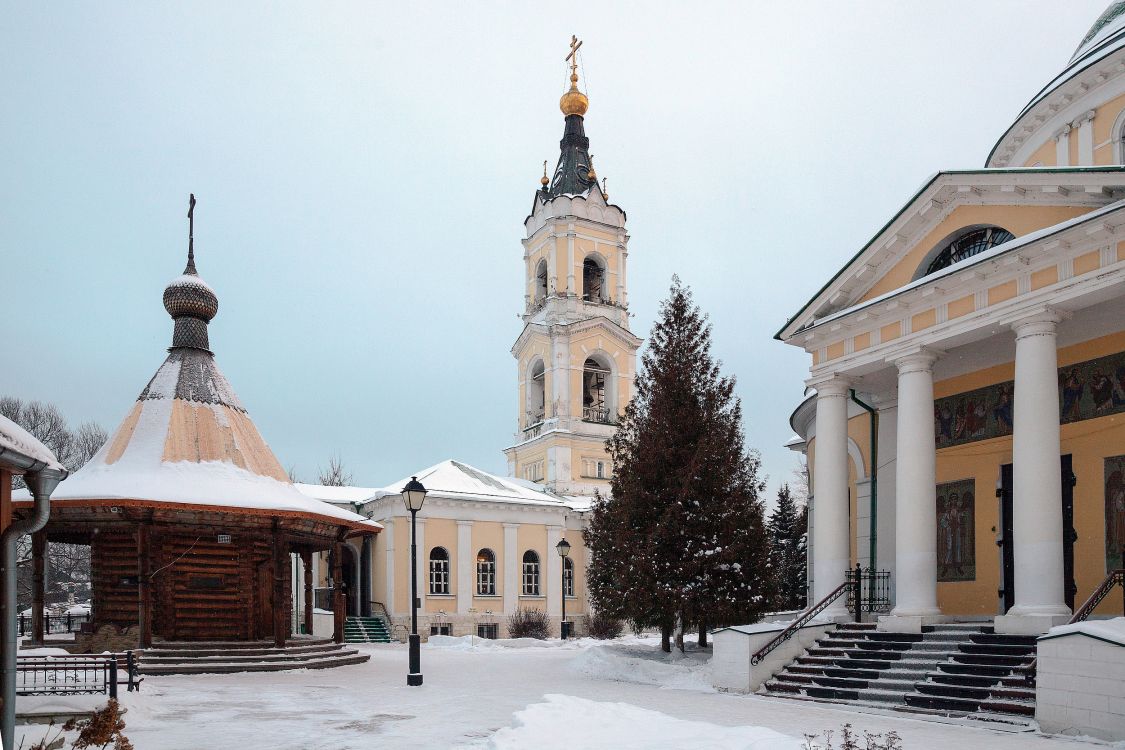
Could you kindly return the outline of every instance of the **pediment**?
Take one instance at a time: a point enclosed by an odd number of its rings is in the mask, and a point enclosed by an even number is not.
[[[965,228],[990,225],[1003,226],[1018,237],[1082,215],[1125,197],[1125,167],[1098,168],[982,170],[939,173],[926,182],[904,206],[774,336],[783,341],[827,317],[915,282],[919,271],[941,244]]]

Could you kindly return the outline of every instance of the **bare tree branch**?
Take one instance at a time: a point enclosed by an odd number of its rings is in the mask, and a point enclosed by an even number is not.
[[[346,486],[351,484],[353,480],[353,475],[345,470],[342,460],[339,456],[330,457],[328,469],[320,469],[318,466],[318,481],[321,485],[328,486]]]

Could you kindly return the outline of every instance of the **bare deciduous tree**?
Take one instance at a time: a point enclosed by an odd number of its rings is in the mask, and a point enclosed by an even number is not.
[[[345,470],[342,460],[339,456],[330,457],[328,468],[323,470],[318,467],[318,481],[321,485],[328,486],[346,486],[351,484],[353,480],[353,475]]]

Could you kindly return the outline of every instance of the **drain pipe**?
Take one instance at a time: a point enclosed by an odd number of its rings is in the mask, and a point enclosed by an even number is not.
[[[877,500],[878,450],[877,432],[878,428],[878,414],[875,409],[858,398],[855,390],[851,388],[850,393],[851,400],[868,412],[870,437],[869,450],[871,466],[870,475],[870,491],[869,570],[875,571],[877,562],[877,520],[878,504]]]
[[[34,500],[31,517],[12,522],[0,536],[2,555],[0,562],[0,623],[3,627],[0,694],[3,703],[0,711],[0,748],[14,748],[14,736],[17,647],[16,586],[16,543],[22,535],[36,532],[46,525],[50,511],[50,495],[67,474],[65,470],[48,468],[46,463],[30,459],[20,453],[0,449],[0,460],[25,469],[24,479]]]

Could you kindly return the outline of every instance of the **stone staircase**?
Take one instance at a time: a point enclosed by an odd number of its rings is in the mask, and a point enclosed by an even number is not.
[[[371,657],[326,638],[293,638],[285,648],[275,648],[272,641],[226,642],[159,642],[142,652],[139,669],[141,674],[154,675],[251,672],[330,668],[366,662]]]
[[[923,627],[923,634],[879,633],[873,623],[841,625],[821,638],[812,648],[765,684],[760,692],[777,696],[806,698],[940,713],[957,716],[976,714],[1034,716],[1034,689],[1016,669],[1029,661],[1035,654],[1035,636],[996,635],[991,625],[973,624],[951,624]]]
[[[349,617],[345,619],[344,634],[346,643],[391,643],[390,634],[385,621],[380,617]]]

